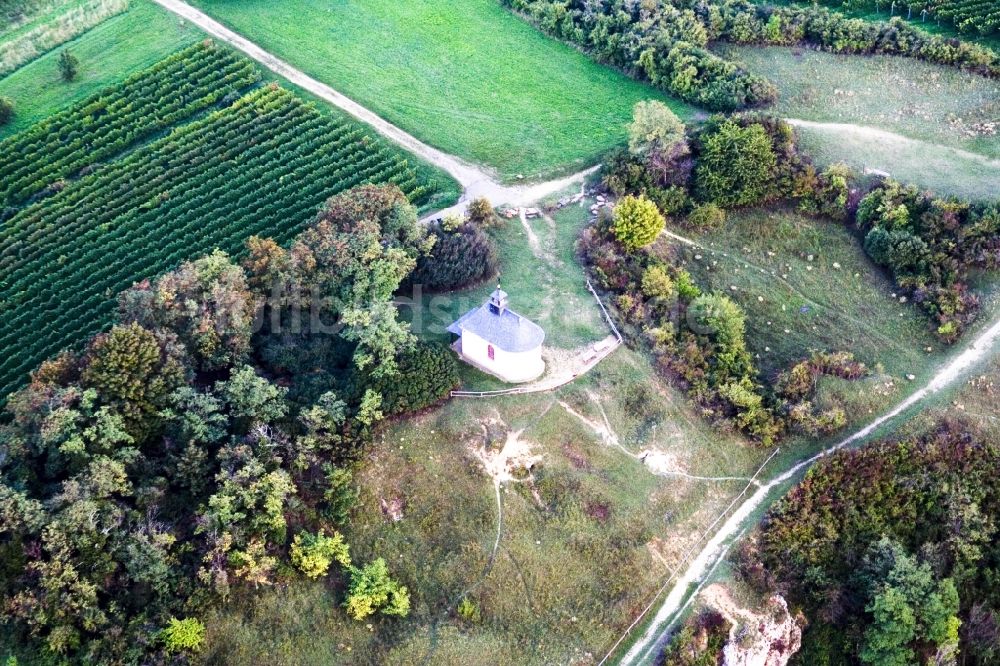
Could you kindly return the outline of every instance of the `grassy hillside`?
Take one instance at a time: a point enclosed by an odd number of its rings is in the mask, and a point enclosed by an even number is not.
[[[494,167],[506,181],[520,174],[532,179],[590,166],[601,152],[625,140],[624,128],[636,100],[663,97],[661,93],[594,62],[571,48],[550,39],[491,0],[455,0],[446,4],[429,0],[339,0],[332,2],[317,0],[198,0],[195,4],[245,36],[423,140],[450,153]],[[694,112],[690,107],[670,102],[678,113],[689,118]]]
[[[856,125],[852,127],[800,128],[805,149],[821,163],[845,161],[858,168],[871,167],[891,172],[896,179],[918,183],[942,192],[977,198],[996,196],[996,183],[1000,181],[1000,82],[953,69],[904,58],[881,56],[868,57],[846,56],[796,48],[719,45],[719,51],[746,64],[752,70],[773,80],[780,88],[780,98],[773,111],[784,117],[824,123]],[[865,128],[874,128],[900,136],[872,136]]]

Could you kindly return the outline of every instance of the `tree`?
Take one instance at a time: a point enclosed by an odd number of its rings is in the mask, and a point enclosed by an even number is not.
[[[15,109],[13,101],[9,98],[0,96],[0,126],[8,124],[13,118]]]
[[[252,366],[247,365],[236,369],[228,380],[217,382],[215,386],[215,392],[224,399],[229,408],[231,416],[243,424],[242,431],[255,423],[271,423],[285,416],[288,408],[285,402],[286,388],[277,386],[257,374]]]
[[[253,321],[256,311],[255,299],[249,291],[243,269],[231,262],[225,253],[218,250],[206,256],[187,263],[161,277],[152,284],[148,281],[140,282],[119,296],[119,317],[122,323],[136,322],[150,330],[168,328],[177,335],[203,370],[219,370],[244,361],[249,352]]]
[[[171,618],[168,626],[161,630],[159,635],[164,644],[167,651],[171,653],[178,653],[186,650],[198,651],[204,642],[206,629],[204,624],[196,618],[188,618],[181,620]]]
[[[687,182],[691,168],[690,151],[685,134],[685,127],[678,117],[663,103],[655,100],[637,102],[633,111],[633,121],[628,128],[630,153],[642,159],[648,169],[655,178],[658,186],[683,185]]]
[[[384,615],[403,616],[408,614],[410,606],[409,594],[406,587],[391,579],[385,560],[379,558],[362,568],[352,568],[348,595],[345,605],[348,613],[353,619],[362,620],[379,611]]]
[[[641,194],[638,198],[630,195],[623,198],[615,208],[612,224],[612,230],[616,239],[629,251],[633,251],[651,244],[665,228],[665,220],[654,203]]]
[[[752,205],[765,201],[774,194],[777,160],[767,130],[759,124],[753,123],[744,127],[731,120],[725,120],[706,131],[701,140],[701,149],[695,170],[696,193],[701,200],[714,203],[725,208]]]
[[[148,436],[160,410],[165,405],[166,397],[184,380],[184,370],[180,362],[169,357],[153,333],[134,323],[126,326],[115,326],[110,332],[96,337],[88,350],[82,375],[82,384],[97,391],[99,401],[110,406],[121,414],[125,420],[129,433],[139,442]]]
[[[675,144],[684,140],[685,130],[683,123],[665,104],[656,100],[649,100],[636,103],[633,110],[633,122],[628,126],[629,144],[629,149],[633,154],[642,156],[654,152],[666,151]]]
[[[914,662],[913,643],[922,641],[946,650],[958,644],[958,594],[952,579],[936,580],[929,564],[907,554],[901,545],[885,537],[870,546],[860,577],[867,585],[872,599],[865,608],[874,618],[865,633],[865,641],[860,655],[863,661],[877,665],[903,666]]]
[[[67,50],[62,50],[58,63],[62,79],[66,82],[70,82],[75,79],[78,73],[79,64],[79,60]]]

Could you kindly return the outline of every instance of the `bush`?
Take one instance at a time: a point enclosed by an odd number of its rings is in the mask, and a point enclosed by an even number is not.
[[[699,199],[716,204],[725,208],[754,205],[767,201],[776,194],[775,176],[778,165],[771,138],[763,125],[755,123],[743,126],[731,120],[725,120],[708,129],[700,138],[700,151],[695,169],[695,188]]]
[[[612,229],[616,238],[629,252],[651,244],[665,228],[665,220],[655,205],[643,195],[637,197],[629,195],[620,200],[615,208]]]
[[[363,386],[367,389],[374,390],[382,395],[382,410],[387,415],[395,415],[419,411],[447,398],[451,392],[460,382],[455,354],[446,346],[418,342],[413,348],[402,355],[398,362],[398,375],[376,379],[369,378]]]
[[[12,100],[6,97],[0,97],[0,126],[6,125],[13,119],[14,113],[14,104]]]
[[[391,579],[384,559],[379,558],[360,569],[352,567],[348,595],[345,605],[349,616],[356,620],[363,620],[378,611],[385,615],[396,616],[405,616],[409,613],[410,605],[409,593],[406,587]]]
[[[341,534],[336,532],[330,538],[321,531],[315,534],[303,532],[296,535],[291,546],[290,554],[292,564],[308,577],[312,579],[325,576],[328,572],[330,566],[334,561],[346,568],[351,567],[351,562],[348,547]]]
[[[198,651],[204,642],[206,627],[198,618],[188,618],[181,620],[171,618],[169,625],[160,631],[159,635],[168,653],[177,653],[189,650]]]
[[[417,265],[407,282],[411,285],[420,285],[428,291],[446,291],[477,284],[496,275],[499,269],[498,249],[495,240],[476,224],[466,223],[449,232],[444,223],[430,225],[429,234],[436,240],[429,254],[418,258]]]
[[[693,229],[702,231],[720,229],[726,221],[726,215],[725,210],[713,203],[704,203],[693,208],[686,218],[686,226]]]
[[[499,219],[493,206],[487,198],[481,197],[470,202],[467,211],[469,222],[485,229],[488,229],[499,224]]]
[[[70,82],[75,79],[78,73],[79,64],[79,60],[67,50],[63,50],[61,54],[58,63],[61,76],[64,82]]]

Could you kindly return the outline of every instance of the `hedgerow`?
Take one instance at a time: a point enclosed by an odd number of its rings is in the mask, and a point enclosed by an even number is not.
[[[902,55],[962,68],[988,76],[1000,76],[1000,55],[991,50],[971,43],[931,35],[897,18],[881,23],[849,18],[823,8],[757,4],[747,0],[659,0],[650,4],[628,0],[598,0],[589,3],[576,0],[500,0],[505,5],[526,15],[545,32],[585,48],[598,60],[620,68],[690,102],[715,111],[731,111],[770,104],[778,97],[775,85],[706,49],[713,40],[748,44],[807,45],[839,53]]]
[[[234,104],[187,125],[66,186],[57,193],[17,213],[0,231],[0,345],[19,351],[0,362],[0,392],[4,395],[24,381],[25,373],[48,356],[87,337],[105,326],[114,307],[113,296],[136,280],[162,272],[213,248],[240,255],[244,239],[255,234],[270,234],[281,243],[291,240],[330,195],[363,183],[394,183],[413,201],[422,201],[429,193],[403,155],[368,136],[359,126],[324,115],[292,94],[273,85],[254,91]]]
[[[1000,6],[993,0],[900,0],[894,10],[891,3],[880,0],[817,0],[821,4],[826,4],[838,8],[877,10],[888,10],[902,14],[904,10],[910,18],[942,20],[949,21],[961,32],[977,32],[984,35],[1000,31]]]

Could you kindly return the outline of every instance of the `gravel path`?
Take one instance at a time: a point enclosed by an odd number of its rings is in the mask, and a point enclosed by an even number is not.
[[[468,202],[479,197],[485,197],[495,204],[526,205],[557,192],[582,179],[597,170],[596,166],[568,177],[531,185],[506,186],[497,181],[494,175],[485,169],[432,147],[380,117],[373,112],[325,84],[311,77],[182,0],[153,0],[159,5],[192,23],[217,40],[229,44],[270,70],[372,127],[378,133],[429,163],[443,170],[459,182],[464,191],[457,205],[428,217],[432,219],[448,213],[463,214]]]

